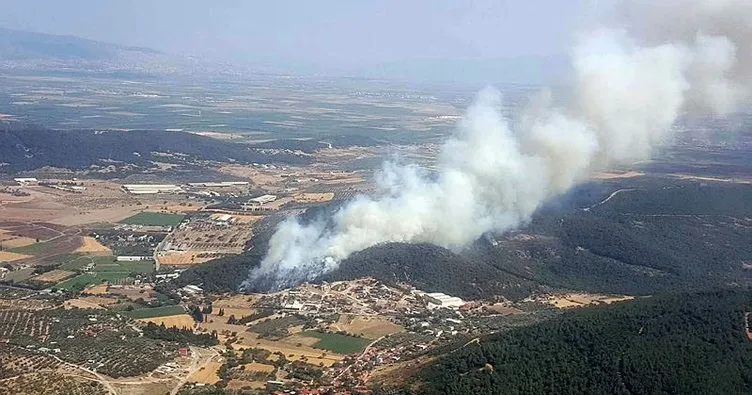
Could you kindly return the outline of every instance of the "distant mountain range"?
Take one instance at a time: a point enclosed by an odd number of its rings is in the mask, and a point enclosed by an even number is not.
[[[53,35],[0,28],[0,57],[5,61],[23,61],[44,59],[97,61],[116,60],[125,53],[129,53],[147,56],[164,55],[158,51],[149,48],[131,47],[97,41],[71,36]]]
[[[494,83],[559,83],[568,79],[570,72],[568,57],[562,54],[545,57],[538,56],[490,59],[443,59],[409,60],[371,65],[332,67],[324,67],[279,61],[272,62],[260,60],[247,63],[229,63],[195,57],[164,53],[150,48],[126,46],[66,35],[56,35],[0,28],[0,71],[28,71],[93,73],[102,74],[122,72],[156,75],[167,74],[190,75],[288,74],[324,77],[335,77],[348,76],[356,78],[388,79],[415,82],[455,82],[474,85]]]
[[[80,72],[99,73],[126,72],[148,74],[161,74],[186,73],[219,67],[197,59],[168,54],[149,48],[127,46],[64,35],[55,35],[0,28],[0,71]]]

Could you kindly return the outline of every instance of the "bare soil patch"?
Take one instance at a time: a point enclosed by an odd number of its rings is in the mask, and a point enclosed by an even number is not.
[[[73,276],[75,272],[63,270],[56,269],[51,271],[38,275],[32,278],[32,280],[40,282],[51,283],[56,283],[64,280]]]
[[[263,216],[249,215],[239,215],[233,214],[233,218],[239,223],[248,224],[253,224],[257,222],[263,218]]]
[[[191,265],[203,263],[215,258],[207,256],[201,256],[203,255],[207,255],[200,252],[187,252],[185,253],[176,253],[165,255],[159,255],[157,258],[161,266],[162,265]]]
[[[334,199],[334,192],[325,192],[323,193],[302,193],[295,196],[295,201],[302,203],[315,203],[328,202]]]
[[[94,238],[86,235],[83,239],[82,245],[73,252],[76,253],[85,253],[93,255],[112,255],[112,250],[105,246],[100,243]]]
[[[14,248],[26,246],[35,243],[35,239],[27,237],[19,236],[13,234],[9,231],[5,230],[0,230],[0,245],[4,248]]]
[[[192,328],[195,326],[195,322],[193,318],[187,314],[180,314],[182,315],[177,315],[161,317],[146,318],[137,320],[137,321],[146,323],[151,322],[157,325],[161,325],[163,324],[167,327],[188,328]]]
[[[595,174],[590,178],[603,180],[614,179],[632,178],[642,176],[645,174],[643,172],[633,171],[626,172],[600,172]]]
[[[29,255],[14,253],[6,251],[0,251],[0,262],[10,262],[25,259],[32,257]]]
[[[100,283],[102,284],[97,284],[89,287],[83,291],[83,294],[92,295],[100,295],[107,294],[109,290],[109,284],[107,283]]]
[[[397,325],[382,317],[370,317],[346,315],[341,315],[337,323],[332,325],[333,329],[338,330],[342,330],[348,333],[365,337],[371,339],[377,339],[385,335],[402,331],[404,330],[401,326]]]
[[[192,382],[208,384],[214,384],[221,380],[217,374],[222,363],[220,362],[211,361],[197,371],[188,378],[188,382]]]
[[[634,299],[630,296],[616,295],[604,295],[580,293],[569,293],[571,294],[556,295],[550,296],[543,301],[558,308],[566,308],[581,307],[596,304],[609,304],[615,302]]]

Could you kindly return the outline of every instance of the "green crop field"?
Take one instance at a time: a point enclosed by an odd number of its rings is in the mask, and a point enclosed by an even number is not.
[[[85,273],[59,283],[51,288],[55,288],[67,291],[80,291],[92,284],[98,284],[104,281],[107,281],[111,283],[117,283],[129,276],[129,272],[101,272],[99,273]]]
[[[119,262],[119,265],[125,270],[130,272],[141,273],[150,273],[154,271],[154,261],[150,261],[130,262]]]
[[[117,262],[113,256],[81,256],[70,254],[57,262],[61,263],[60,269],[80,272],[91,263],[94,263],[93,272],[119,272],[145,274],[154,272],[154,263],[152,260],[132,262]]]
[[[179,214],[168,214],[148,212],[142,212],[120,221],[121,224],[152,226],[174,226],[180,223],[186,216]]]
[[[82,256],[76,257],[75,256],[71,259],[67,259],[61,264],[60,269],[64,270],[75,271],[80,271],[87,266],[91,262],[91,258],[86,256]]]
[[[184,314],[185,310],[182,306],[176,305],[170,305],[168,306],[164,306],[152,308],[146,308],[134,310],[126,313],[130,317],[135,319],[146,318],[150,318],[168,316]]]
[[[55,245],[51,242],[40,242],[25,246],[8,249],[7,251],[15,253],[30,255],[34,255],[45,252]]]
[[[140,273],[144,274],[153,272],[154,268],[154,261],[122,262],[117,262],[110,257],[105,257],[110,259],[106,261],[95,261],[96,265],[93,270],[96,272],[119,272]],[[105,258],[104,256],[99,258]]]
[[[370,340],[351,336],[331,333],[326,333],[314,331],[307,331],[302,334],[309,337],[314,337],[319,339],[319,341],[313,345],[313,347],[342,354],[347,354],[358,353],[364,350],[366,346],[370,343]]]
[[[11,271],[7,273],[3,280],[11,282],[23,282],[27,280],[33,276],[34,268],[32,267]]]

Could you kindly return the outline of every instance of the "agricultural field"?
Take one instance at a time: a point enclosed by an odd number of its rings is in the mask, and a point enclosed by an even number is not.
[[[179,214],[172,214],[149,212],[142,212],[120,221],[121,224],[151,226],[174,226],[180,223],[186,216]]]
[[[251,225],[259,221],[263,218],[263,216],[249,215],[242,215],[234,214],[233,217],[237,223],[247,224],[251,224]]]
[[[23,348],[11,346],[0,347],[0,380],[5,380],[11,377],[32,373],[41,370],[54,370],[63,364],[48,356],[30,351]]]
[[[68,308],[91,309],[103,309],[113,305],[119,301],[115,298],[104,297],[98,296],[85,296],[67,300],[64,303],[64,307]]]
[[[57,262],[63,261],[59,268],[63,270],[77,271],[108,272],[120,272],[144,274],[151,273],[154,269],[154,265],[153,261],[140,261],[134,262],[116,261],[113,256],[95,256],[87,255],[83,256],[77,255],[69,255]]]
[[[172,253],[158,256],[157,258],[161,265],[171,265],[175,266],[192,265],[203,263],[218,258],[217,254],[210,254],[202,252],[187,252],[185,253]],[[224,254],[220,254],[222,257]]]
[[[118,262],[111,259],[105,263],[103,261],[97,262],[95,266],[92,270],[95,272],[123,272],[143,274],[147,274],[154,271],[154,261],[122,262]]]
[[[30,267],[8,272],[3,278],[4,281],[18,282],[18,283],[26,281],[33,276],[34,272],[34,268]]]
[[[35,223],[8,221],[0,221],[0,232],[2,232],[0,239],[11,239],[20,240],[15,243],[23,244],[17,247],[21,247],[41,241],[47,241],[57,236],[62,235],[65,228],[57,225],[46,223]],[[5,247],[12,247],[10,244]]]
[[[272,373],[275,369],[276,368],[272,365],[265,364],[256,362],[251,362],[253,363],[244,364],[244,370],[252,372]]]
[[[301,203],[321,203],[328,202],[333,200],[335,195],[333,192],[324,192],[322,193],[303,193],[299,194],[294,197],[296,202]]]
[[[0,229],[0,245],[4,248],[12,248],[23,247],[35,243],[35,239],[14,234],[10,231]]]
[[[172,305],[168,306],[164,306],[152,308],[137,309],[126,313],[128,316],[135,319],[140,319],[160,317],[180,315],[185,314],[185,310],[182,306],[176,305]]]
[[[86,395],[96,395],[107,393],[106,388],[100,383],[90,378],[85,378],[78,375],[69,375],[57,373],[44,372],[42,373],[32,373],[25,375],[13,377],[3,381],[0,387],[0,395],[16,395],[57,394]]]
[[[0,310],[21,310],[28,311],[39,310],[49,308],[52,306],[53,302],[46,300],[31,298],[29,297],[33,295],[33,291],[15,288],[11,288],[0,286]]]
[[[107,281],[111,284],[122,284],[129,276],[129,272],[99,272],[97,273],[84,273],[55,285],[54,288],[66,291],[70,291],[79,292],[84,290],[88,285],[97,284]]]
[[[220,377],[218,375],[218,371],[222,365],[222,362],[210,361],[204,366],[203,366],[196,372],[188,378],[188,382],[197,383],[210,384],[214,384],[220,381]]]
[[[42,336],[48,336],[50,333],[50,321],[36,312],[17,310],[0,310],[0,338],[5,339],[26,338],[36,338]]]
[[[371,341],[367,339],[333,333],[326,333],[314,331],[301,332],[303,335],[319,339],[319,341],[314,344],[313,347],[342,354],[350,354],[362,352]]]
[[[75,275],[75,272],[55,269],[45,273],[40,274],[31,278],[31,281],[47,283],[57,283]]]
[[[62,262],[59,267],[59,268],[63,270],[78,271],[82,270],[92,263],[94,263],[94,258],[87,256],[81,256],[77,254],[72,254],[64,257],[59,257],[57,262]]]
[[[260,338],[266,338],[279,340],[290,335],[291,328],[306,324],[306,319],[295,315],[282,317],[263,320],[249,327],[248,330],[258,334]]]
[[[0,338],[7,341],[9,345],[35,349],[44,347],[60,349],[54,354],[63,360],[115,377],[135,376],[152,370],[176,356],[176,345],[143,337],[131,327],[128,320],[104,310],[54,309],[32,311],[0,310]]]
[[[137,321],[145,324],[151,322],[157,325],[163,325],[168,328],[172,327],[181,328],[194,328],[196,324],[192,316],[184,313],[182,314],[172,315],[138,319]]]
[[[238,319],[243,317],[250,316],[258,311],[253,306],[256,302],[258,298],[247,295],[233,295],[231,296],[225,296],[212,301],[213,311],[215,315],[221,310],[224,311],[224,318],[233,315]]]
[[[605,295],[581,293],[567,293],[569,294],[553,295],[541,300],[544,303],[549,304],[555,307],[565,309],[575,307],[581,307],[596,304],[609,304],[615,302],[634,299],[630,296],[610,295]]]
[[[83,242],[81,246],[74,251],[74,253],[82,253],[94,255],[112,255],[112,250],[98,242],[95,238],[88,236],[83,237]]]
[[[40,242],[38,243],[31,244],[21,247],[8,249],[9,252],[20,254],[31,255],[35,255],[47,252],[56,246],[51,242]]]
[[[34,264],[47,261],[59,255],[65,255],[70,253],[81,245],[82,239],[78,234],[79,230],[51,224],[28,224],[9,221],[0,221],[0,239],[6,239],[6,243],[1,242],[0,261],[25,261],[22,263]],[[8,240],[9,234],[13,239]]]
[[[100,295],[107,294],[109,290],[109,285],[106,283],[100,283],[102,284],[98,284],[87,287],[83,292],[84,294],[89,295]]]
[[[310,364],[317,365],[330,366],[342,360],[345,356],[335,353],[313,348],[300,341],[301,336],[297,335],[289,336],[279,339],[266,338],[256,333],[248,331],[246,325],[234,325],[226,324],[227,316],[219,317],[213,314],[207,322],[201,324],[201,331],[208,333],[216,329],[221,344],[231,337],[237,340],[231,345],[235,350],[253,347],[265,350],[272,354],[269,359],[275,358],[275,353],[281,353],[288,361],[305,361]],[[311,338],[311,344],[319,340]],[[236,336],[230,336],[234,332]]]
[[[375,316],[358,316],[343,314],[338,321],[330,326],[330,329],[334,331],[342,331],[369,339],[377,339],[383,336],[405,330],[400,326],[391,322],[386,318]]]
[[[156,299],[154,290],[149,286],[141,284],[139,285],[121,285],[113,286],[109,287],[108,292],[111,294],[121,296],[134,301],[140,299],[147,301],[154,300]]]
[[[188,225],[183,225],[171,233],[165,241],[175,249],[182,251],[199,253],[202,252],[212,252],[230,254],[238,254],[243,252],[247,241],[252,237],[252,228],[251,224],[241,223],[219,224],[209,219],[197,219],[192,221]]]
[[[31,257],[31,255],[24,254],[16,252],[4,251],[0,251],[0,262],[9,262],[26,259]]]

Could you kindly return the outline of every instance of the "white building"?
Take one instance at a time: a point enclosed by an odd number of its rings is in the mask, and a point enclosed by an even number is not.
[[[39,183],[37,182],[39,181],[35,178],[13,178],[15,179],[13,180],[22,185],[33,184]]]
[[[126,184],[121,186],[127,193],[134,194],[146,194],[169,193],[176,193],[183,192],[183,190],[180,186],[171,184]]]
[[[229,214],[222,214],[215,216],[215,221],[220,222],[229,222],[232,218],[233,217]]]
[[[292,302],[294,303],[283,305],[283,308],[289,310],[300,310],[303,308],[304,304],[296,300]]]
[[[249,184],[249,182],[243,181],[224,181],[222,182],[209,182],[191,183],[187,184],[192,187],[221,187],[240,186],[244,186]]]
[[[178,278],[180,275],[180,273],[176,272],[174,273],[157,274],[156,276],[155,276],[157,280],[161,280],[174,279]]]
[[[266,194],[268,195],[263,195],[249,200],[249,203],[254,204],[261,205],[275,201],[278,197],[275,195],[270,195]]]
[[[441,307],[450,308],[458,308],[465,304],[463,300],[457,297],[450,296],[445,294],[436,292],[437,293],[427,293],[422,296],[428,303]]]
[[[184,287],[183,286],[182,290],[190,294],[195,294],[200,293],[204,290],[203,289],[195,285],[188,285]]]
[[[153,258],[150,256],[116,256],[116,261],[128,262],[141,261],[151,260]]]

